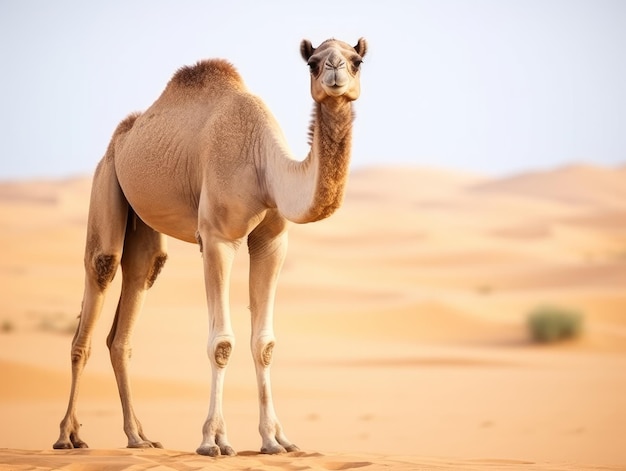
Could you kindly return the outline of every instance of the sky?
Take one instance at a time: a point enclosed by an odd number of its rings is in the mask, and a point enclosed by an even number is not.
[[[613,166],[626,164],[626,0],[331,0],[303,1],[143,0],[88,2],[77,0],[0,0],[0,125],[1,133],[0,180],[68,177],[93,173],[118,122],[132,111],[145,110],[159,96],[173,73],[181,66],[214,56],[228,59],[238,68],[250,90],[262,98],[278,119],[296,156],[306,157],[308,125],[312,108],[307,67],[299,53],[300,40],[307,37],[315,45],[332,36],[355,45],[359,37],[365,37],[370,45],[362,67],[361,96],[355,105],[352,167],[406,165],[451,168],[495,176],[552,168],[576,162]]]

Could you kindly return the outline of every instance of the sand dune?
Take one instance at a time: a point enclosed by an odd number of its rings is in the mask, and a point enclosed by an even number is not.
[[[344,207],[328,221],[291,228],[289,256],[281,277],[276,310],[277,344],[273,374],[277,410],[284,427],[303,452],[271,457],[258,454],[257,407],[253,367],[248,349],[247,264],[245,250],[235,260],[232,291],[233,323],[238,341],[227,373],[225,407],[231,440],[239,453],[238,457],[211,459],[194,455],[208,403],[209,371],[205,351],[207,323],[200,254],[197,247],[170,239],[168,263],[149,295],[135,335],[132,367],[137,411],[149,436],[164,443],[166,450],[126,450],[116,389],[104,341],[112,319],[120,280],[116,278],[95,334],[93,350],[81,392],[79,412],[89,450],[51,451],[66,404],[69,382],[69,347],[82,295],[82,256],[90,186],[89,177],[52,181],[0,182],[0,307],[0,469],[245,469],[539,469],[624,469],[626,465],[626,314],[626,193],[624,169],[579,165],[497,179],[447,170],[386,167],[356,170],[351,176]],[[547,303],[579,310],[585,315],[584,335],[578,340],[550,346],[532,345],[525,327],[528,312]]]
[[[560,168],[551,171],[535,172],[518,175],[473,186],[471,191],[495,193],[512,193],[534,198],[552,199],[566,204],[593,205],[612,205],[621,206],[626,198],[626,188],[623,171],[595,166],[579,164]]]
[[[487,459],[465,460],[455,460],[431,458],[417,461],[411,456],[393,456],[362,454],[335,454],[329,455],[317,453],[295,452],[280,456],[261,455],[255,452],[244,452],[235,458],[218,458],[209,461],[192,453],[169,450],[74,450],[66,452],[48,451],[29,452],[13,450],[5,454],[5,464],[0,463],[0,469],[21,470],[33,469],[30,463],[34,460],[47,465],[37,469],[95,469],[109,471],[121,471],[129,469],[152,469],[182,471],[209,469],[224,470],[270,470],[281,469],[290,470],[337,471],[361,469],[434,470],[465,470],[469,471],[486,469],[513,470],[544,470],[567,469],[567,465],[555,463],[543,464],[520,460],[497,460]],[[603,470],[610,471],[611,467],[602,467]]]

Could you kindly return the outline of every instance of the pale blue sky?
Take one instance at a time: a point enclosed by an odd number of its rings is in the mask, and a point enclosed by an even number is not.
[[[146,109],[158,96],[177,67],[208,57],[226,57],[238,67],[250,89],[265,100],[280,122],[295,153],[304,158],[311,106],[307,68],[299,54],[299,40],[309,37],[315,45],[331,36],[353,43],[363,35],[370,45],[362,71],[362,96],[357,103],[352,166],[403,164],[458,168],[486,174],[498,175],[580,161],[608,165],[626,164],[626,0],[549,0],[315,1],[155,1],[0,0],[0,128],[2,132],[0,179],[67,176],[92,173],[118,121],[131,111]]]

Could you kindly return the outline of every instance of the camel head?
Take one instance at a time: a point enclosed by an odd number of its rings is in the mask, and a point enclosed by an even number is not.
[[[321,103],[329,98],[343,97],[350,101],[356,100],[360,93],[360,66],[367,49],[367,44],[364,38],[360,38],[354,47],[344,42],[333,39],[326,40],[315,49],[309,40],[303,40],[301,44],[301,55],[307,63],[310,69],[311,79],[311,95],[316,102]]]

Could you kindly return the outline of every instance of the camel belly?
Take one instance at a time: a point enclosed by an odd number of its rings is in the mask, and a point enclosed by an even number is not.
[[[201,123],[188,121],[180,122],[166,113],[153,112],[151,108],[138,118],[131,129],[115,148],[115,167],[119,183],[128,201],[136,213],[147,225],[160,232],[188,242],[195,242],[199,223],[198,209],[201,191],[210,191],[212,195],[210,204],[212,209],[204,208],[216,230],[225,238],[234,240],[245,237],[262,218],[266,208],[251,196],[251,187],[243,182],[256,182],[256,172],[254,166],[243,161],[240,155],[243,151],[236,145],[234,150],[215,144],[224,141],[208,131],[200,132]]]
[[[168,120],[166,114],[146,112],[136,120],[132,128],[117,144],[115,150],[115,167],[118,180],[127,200],[137,215],[148,225],[157,231],[182,240],[195,243],[198,223],[198,202],[201,185],[200,173],[192,156],[195,154],[189,146],[189,140],[181,138],[180,127],[173,123],[168,126],[164,125]]]
[[[182,188],[182,185],[177,184],[176,174],[169,172],[162,168],[156,171],[145,171],[133,172],[131,166],[122,159],[118,162],[116,158],[116,169],[118,180],[126,198],[135,213],[149,226],[159,232],[184,241],[195,243],[198,223],[198,208],[197,197],[188,189]]]
[[[181,201],[171,197],[171,194],[158,187],[151,185],[143,185],[138,188],[136,185],[128,186],[121,185],[129,204],[136,214],[149,226],[155,230],[172,237],[192,243],[196,243],[196,233],[198,222],[197,209]]]

